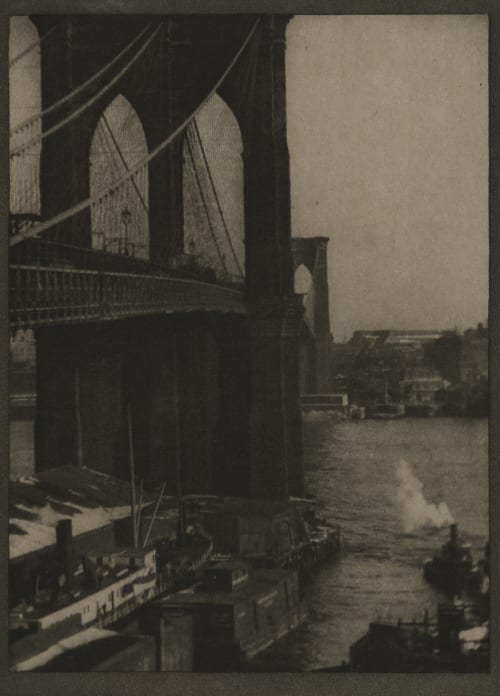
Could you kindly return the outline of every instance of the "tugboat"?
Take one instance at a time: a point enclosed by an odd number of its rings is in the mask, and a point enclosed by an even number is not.
[[[465,589],[465,593],[479,601],[484,606],[489,606],[489,586],[490,564],[490,551],[489,542],[487,542],[484,549],[484,557],[477,562],[467,577]]]
[[[473,570],[474,565],[471,553],[471,546],[462,542],[458,537],[457,524],[450,524],[450,539],[442,547],[441,553],[425,561],[423,569],[425,580],[451,595],[461,594],[465,588],[468,578]]]

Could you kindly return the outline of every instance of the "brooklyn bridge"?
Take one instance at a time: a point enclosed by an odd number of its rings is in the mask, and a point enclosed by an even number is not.
[[[11,166],[9,303],[11,332],[32,329],[36,345],[35,471],[73,464],[128,479],[130,448],[134,451],[136,471],[146,485],[164,483],[167,491],[178,496],[195,493],[281,499],[304,494],[300,393],[327,390],[330,335],[326,258],[327,238],[291,238],[290,180],[286,125],[285,44],[287,16],[42,16],[25,18],[22,50],[10,58],[11,76],[36,54],[35,71],[39,76],[34,108],[14,112],[11,92],[10,159]],[[305,293],[296,292],[296,276],[305,270],[310,285]]]

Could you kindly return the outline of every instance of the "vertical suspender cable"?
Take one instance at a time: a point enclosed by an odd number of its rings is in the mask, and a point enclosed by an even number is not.
[[[207,219],[209,229],[222,265],[224,272],[227,272],[224,258],[219,246],[211,220],[208,208],[204,194],[195,161],[188,133],[186,140],[188,151],[193,167],[198,188]]]
[[[218,211],[221,218],[226,236],[233,256],[239,273],[243,278],[243,272],[236,254],[221,206],[206,155],[197,123],[196,116],[193,120],[194,131],[197,138],[203,158],[204,163],[215,199]]]

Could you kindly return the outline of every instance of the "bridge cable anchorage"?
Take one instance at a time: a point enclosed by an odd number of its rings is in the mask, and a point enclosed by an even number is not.
[[[79,116],[83,113],[114,86],[129,70],[143,54],[158,34],[164,23],[161,23],[146,41],[119,72],[101,89],[82,105],[72,112],[64,119],[40,134],[32,138],[25,143],[11,150],[10,154],[10,158],[18,156],[30,147],[56,132]]]
[[[190,130],[188,130],[188,136],[186,139],[186,143],[188,148],[188,152],[192,163],[198,189],[207,220],[210,232],[216,248],[222,266],[223,272],[227,274],[227,269],[224,256],[220,249],[212,222],[210,217],[206,200],[203,191],[191,144],[189,138]]]
[[[148,164],[155,158],[176,138],[184,131],[193,119],[218,89],[231,71],[253,36],[260,22],[258,17],[249,33],[227,67],[206,96],[200,103],[184,120],[179,126],[146,156],[139,161],[129,173],[119,178],[111,185],[99,193],[86,199],[66,210],[24,232],[12,235],[9,239],[9,246],[14,246],[29,237],[35,237],[80,212],[88,208],[92,205],[98,203],[123,183],[127,181],[143,167]]]
[[[124,56],[145,34],[151,26],[149,23],[142,31],[113,58],[98,71],[87,80],[78,86],[73,90],[54,103],[33,116],[28,118],[10,130],[10,137],[16,136],[18,132],[26,129],[34,123],[41,120],[45,116],[69,101],[99,78]]]
[[[9,68],[13,67],[15,64],[27,55],[34,49],[40,46],[42,42],[46,40],[55,30],[59,25],[53,25],[46,33],[37,39],[33,43],[29,45],[13,58],[9,62]]]
[[[239,274],[243,279],[244,275],[234,248],[219,198],[215,185],[201,137],[196,118],[194,116],[193,121],[194,132],[202,154],[203,160],[208,176],[210,184],[215,200],[216,204],[223,226],[226,237]]]

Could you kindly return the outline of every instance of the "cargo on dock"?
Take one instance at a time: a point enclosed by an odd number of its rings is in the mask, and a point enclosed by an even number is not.
[[[302,574],[337,556],[340,549],[340,529],[317,518],[313,501],[297,498],[282,502],[276,501],[191,496],[185,503],[187,522],[192,521],[200,525],[212,539],[215,553],[242,558],[251,563],[254,567],[295,569]]]

